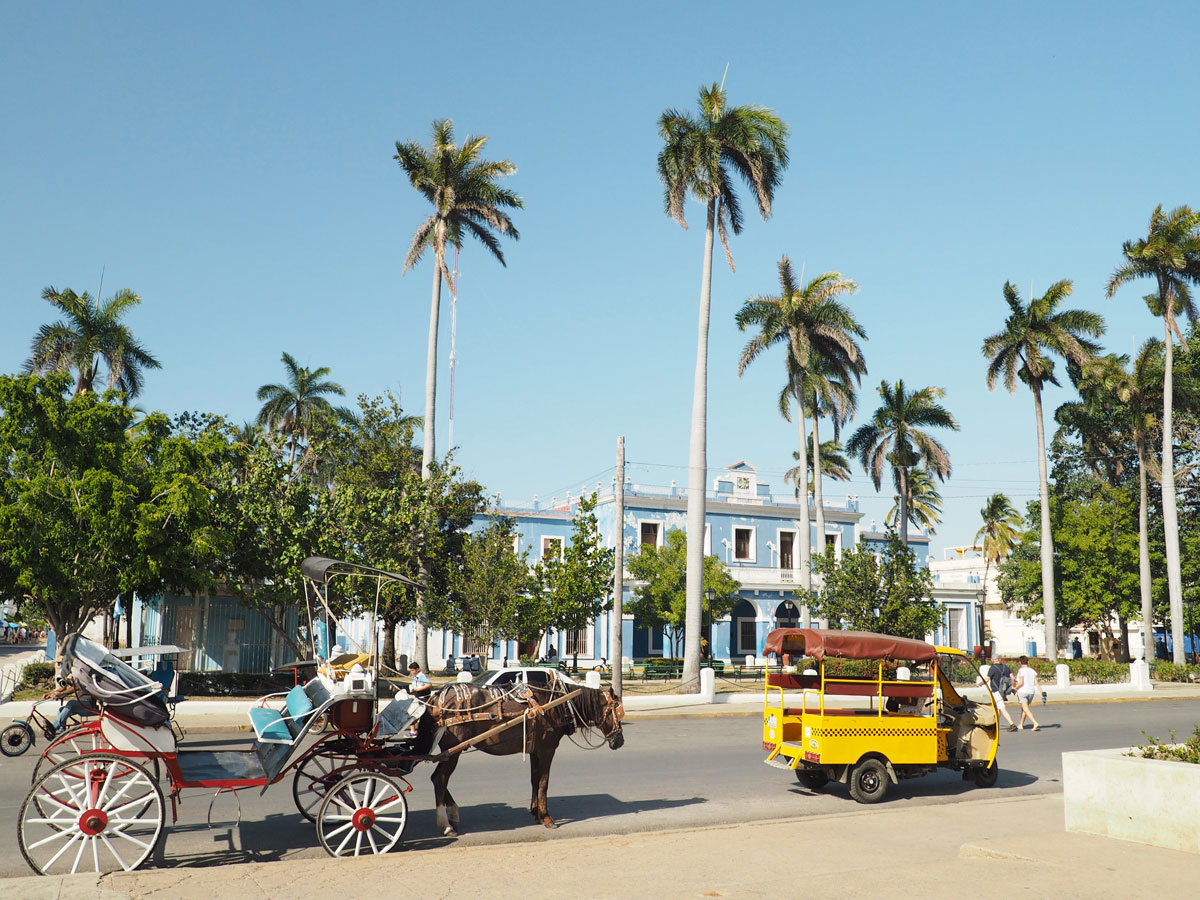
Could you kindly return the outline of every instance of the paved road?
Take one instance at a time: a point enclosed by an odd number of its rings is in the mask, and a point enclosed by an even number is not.
[[[604,748],[589,752],[566,744],[555,761],[551,789],[551,810],[562,827],[552,831],[533,824],[524,809],[529,797],[528,767],[519,757],[490,757],[474,753],[463,759],[451,787],[460,804],[464,833],[458,844],[503,843],[752,821],[845,811],[852,802],[843,787],[833,785],[815,794],[798,786],[790,773],[762,765],[761,720],[752,716],[631,721],[626,725],[626,747],[614,752]],[[1144,741],[1141,730],[1166,739],[1172,729],[1187,735],[1200,719],[1200,701],[1054,704],[1037,710],[1044,725],[1041,733],[1003,734],[1000,752],[1001,777],[991,795],[1012,796],[1060,791],[1061,751],[1130,745]],[[322,856],[313,826],[301,820],[291,804],[290,780],[271,787],[261,799],[254,790],[242,792],[242,823],[235,825],[236,806],[227,794],[215,803],[212,829],[205,824],[211,793],[193,791],[186,793],[177,826],[170,826],[155,866],[190,866]],[[0,760],[0,849],[0,877],[23,875],[28,871],[16,850],[16,822],[34,761],[32,753],[20,758]],[[901,805],[953,804],[981,794],[953,772],[942,772],[899,784],[889,802]],[[452,845],[435,827],[428,765],[415,770],[405,846],[420,849]],[[187,743],[210,748],[228,743],[228,737],[195,735]]]

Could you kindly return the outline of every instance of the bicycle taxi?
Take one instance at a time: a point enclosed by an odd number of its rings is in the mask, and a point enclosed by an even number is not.
[[[997,780],[998,717],[990,692],[985,690],[986,703],[965,698],[957,688],[982,681],[972,660],[962,651],[907,638],[865,632],[806,628],[781,628],[768,634],[763,653],[778,657],[779,665],[767,667],[762,742],[769,765],[794,770],[801,785],[817,790],[832,780],[848,785],[851,796],[860,803],[880,802],[899,779],[922,776],[942,767],[957,770],[980,787],[991,787]]]

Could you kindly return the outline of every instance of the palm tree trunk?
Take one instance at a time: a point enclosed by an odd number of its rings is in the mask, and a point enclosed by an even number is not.
[[[826,529],[825,515],[823,505],[823,480],[822,476],[818,427],[819,417],[814,408],[813,417],[812,444],[813,452],[813,492],[815,512],[816,534],[816,554],[825,555]]]
[[[1182,598],[1181,566],[1178,518],[1173,461],[1173,338],[1171,330],[1172,306],[1173,298],[1169,297],[1164,318],[1166,343],[1165,354],[1162,471],[1161,484],[1171,626],[1173,639],[1172,656],[1175,663],[1181,665],[1186,663],[1184,648],[1184,622]]]
[[[422,479],[427,482],[431,476],[431,467],[435,454],[436,395],[438,330],[440,319],[440,294],[444,251],[440,249],[435,253],[434,276],[432,290],[429,332],[428,336],[422,462]],[[429,672],[428,657],[428,630],[425,620],[423,599],[418,595],[416,602],[416,616],[413,646],[413,659],[421,665],[423,671]],[[429,572],[422,555],[420,567],[421,581],[427,584]]]
[[[900,501],[899,505],[900,517],[900,532],[903,547],[908,550],[908,466],[898,466],[900,485]]]
[[[1057,661],[1057,624],[1054,583],[1053,556],[1053,542],[1051,529],[1048,484],[1042,404],[1040,387],[1035,385],[1032,389],[1034,397],[1037,433],[1041,523],[1040,546],[1046,652],[1047,659]]]
[[[799,531],[799,558],[801,593],[801,625],[806,628],[811,627],[810,601],[812,596],[811,575],[811,536],[807,478],[808,474],[807,447],[807,439],[803,401],[804,389],[803,381],[798,376],[793,390],[798,402],[799,443],[798,458],[798,466],[803,482],[803,489],[801,493],[801,527]]]
[[[1153,630],[1154,612],[1152,594],[1152,581],[1148,543],[1148,480],[1144,439],[1140,437],[1136,441],[1139,465],[1139,583],[1144,636],[1143,658],[1148,664],[1154,661],[1154,637]]]
[[[707,385],[707,360],[711,297],[711,272],[717,200],[711,198],[708,203],[701,287],[691,429],[689,447],[689,469],[687,503],[687,565],[685,595],[685,620],[683,680],[681,691],[698,693],[700,664],[707,465],[706,441]]]

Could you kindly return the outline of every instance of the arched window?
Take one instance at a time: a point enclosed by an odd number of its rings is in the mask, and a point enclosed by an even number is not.
[[[790,599],[784,601],[778,605],[775,611],[776,627],[785,628],[791,628],[800,627],[800,611],[794,602]]]

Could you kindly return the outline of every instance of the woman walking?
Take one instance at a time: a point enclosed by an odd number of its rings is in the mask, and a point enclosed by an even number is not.
[[[1017,696],[1021,709],[1021,716],[1017,729],[1023,729],[1027,717],[1033,724],[1033,732],[1040,731],[1040,725],[1032,713],[1031,705],[1038,690],[1038,677],[1036,671],[1028,665],[1029,661],[1027,656],[1021,656],[1018,660],[1021,666],[1017,674]]]

